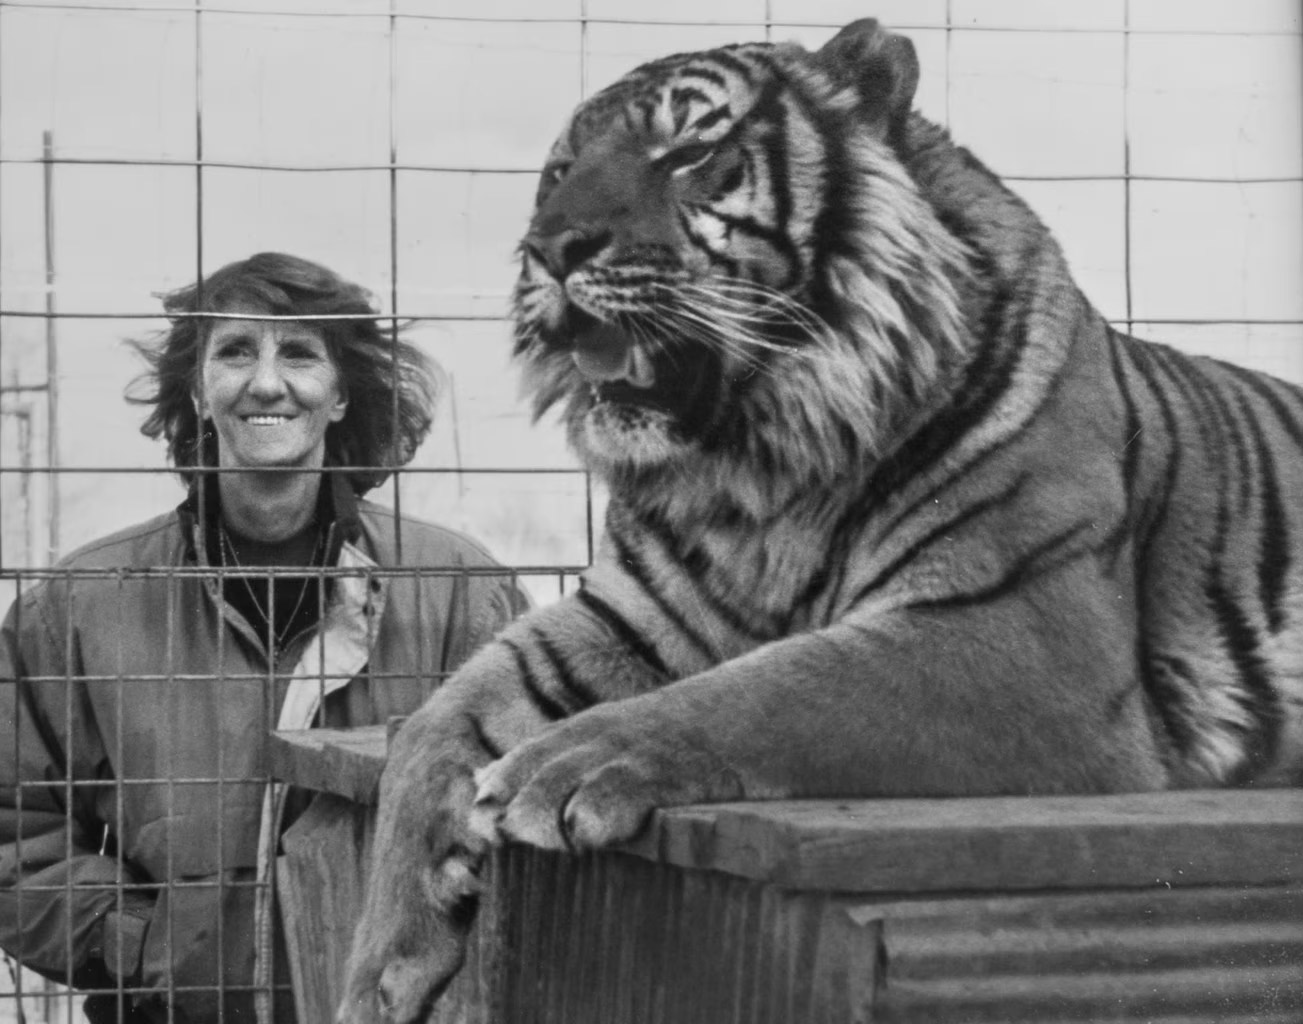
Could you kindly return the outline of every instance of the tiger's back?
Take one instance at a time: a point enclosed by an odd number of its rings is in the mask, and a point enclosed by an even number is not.
[[[889,492],[919,520],[905,534],[955,544],[954,526],[936,526],[941,499],[926,467],[938,451],[953,461],[939,471],[954,482],[949,520],[974,533],[971,551],[1000,544],[998,578],[959,584],[965,567],[943,557],[931,571],[944,604],[1013,586],[1038,564],[1031,551],[1040,543],[1063,554],[1063,538],[1075,537],[1102,559],[1104,585],[1125,616],[1068,623],[1063,640],[1085,628],[1106,629],[1131,656],[1117,680],[1116,707],[1139,701],[1163,760],[1165,786],[1303,784],[1303,388],[1264,374],[1121,334],[1109,327],[1078,291],[1050,234],[992,174],[965,151],[939,141],[939,131],[916,118],[912,168],[934,206],[985,259],[996,294],[1012,294],[1017,281],[1032,294],[1016,304],[1024,319],[1005,318],[1016,340],[960,387],[952,409],[942,409],[888,461],[887,481],[867,488]],[[993,421],[1004,428],[968,454],[987,460],[975,473],[966,470],[963,435],[991,429]],[[996,213],[1002,237],[993,245],[966,216],[974,208]],[[915,578],[902,585],[904,599],[917,602],[934,583]],[[1011,410],[1020,404],[1035,411],[1023,421]],[[881,533],[867,544],[883,560]],[[1106,669],[1088,663],[1083,670],[1098,678]],[[921,553],[916,539],[908,561],[917,563]],[[1019,362],[1033,367],[1018,384]],[[932,510],[916,499],[931,493]]]
[[[1108,657],[1082,657],[1073,664],[1079,686],[1108,681],[1110,729],[1132,708],[1147,724],[1137,743],[1152,742],[1161,759],[1161,786],[1303,785],[1303,557],[1297,545],[1303,527],[1303,389],[1272,377],[1119,334],[1093,314],[1080,327],[1068,361],[1044,384],[1044,399],[1026,424],[970,464],[948,467],[939,482],[922,472],[898,489],[884,526],[875,529],[845,607],[864,600],[938,611],[997,601],[1061,561],[1092,561],[1099,600],[1091,615],[1072,614],[1053,625],[1061,649],[1072,652],[1090,632],[1115,645]],[[1002,642],[1019,643],[1017,628],[1010,628]]]
[[[1303,389],[1231,364],[1183,355],[1162,345],[1134,341],[1115,334],[1111,336],[1110,364],[1129,442],[1119,456],[1135,538],[1141,638],[1137,658],[1159,733],[1172,750],[1172,785],[1249,784],[1303,784],[1303,486]]]

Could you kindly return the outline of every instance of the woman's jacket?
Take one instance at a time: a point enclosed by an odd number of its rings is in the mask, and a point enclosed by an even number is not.
[[[333,537],[321,622],[270,660],[253,628],[222,598],[222,586],[207,562],[195,502],[84,547],[19,595],[3,624],[0,648],[0,947],[42,974],[80,987],[124,983],[139,989],[142,1004],[170,1002],[178,1020],[215,1020],[219,988],[225,993],[227,1021],[253,1020],[253,982],[266,983],[266,964],[255,964],[267,929],[266,881],[277,838],[297,803],[269,781],[267,736],[274,728],[373,724],[412,712],[457,665],[527,605],[512,576],[469,537],[355,499],[336,485]],[[275,1019],[291,1019],[278,998]]]

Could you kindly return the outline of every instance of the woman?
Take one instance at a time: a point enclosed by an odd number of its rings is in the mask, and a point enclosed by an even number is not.
[[[379,328],[367,293],[321,266],[290,256],[264,252],[164,298],[173,326],[156,344],[138,346],[149,360],[146,435],[164,438],[189,491],[179,508],[82,548],[13,604],[0,637],[0,844],[0,945],[32,969],[82,988],[112,989],[86,998],[91,1021],[217,1021],[288,1020],[293,1017],[284,962],[272,964],[270,879],[277,838],[306,800],[269,783],[265,746],[271,729],[370,724],[414,710],[441,679],[526,605],[511,579],[477,543],[450,530],[404,518],[359,499],[411,456],[430,428],[433,385],[421,353]],[[440,571],[385,572],[399,565]]]

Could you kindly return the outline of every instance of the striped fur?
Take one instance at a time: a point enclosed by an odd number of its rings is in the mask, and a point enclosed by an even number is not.
[[[635,833],[653,806],[707,800],[804,796],[1082,792],[1303,782],[1303,391],[1277,380],[1118,335],[1084,301],[1048,232],[996,176],[910,108],[918,69],[909,42],[862,21],[815,54],[793,46],[747,45],[667,58],[640,68],[579,108],[552,152],[523,249],[516,299],[517,351],[539,411],[560,405],[575,449],[611,490],[604,543],[578,594],[515,623],[430,701],[398,735],[382,788],[377,865],[355,946],[345,1021],[414,1020],[457,962],[481,853],[502,835],[549,847],[606,845]]]

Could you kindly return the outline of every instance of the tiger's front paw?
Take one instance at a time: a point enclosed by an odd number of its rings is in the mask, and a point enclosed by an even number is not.
[[[576,850],[600,848],[630,839],[642,829],[653,808],[700,801],[739,799],[744,794],[736,775],[688,737],[647,724],[635,725],[625,721],[616,705],[595,708],[555,726],[476,773],[477,793],[471,820],[472,830],[485,839],[507,839],[549,849]]]
[[[595,849],[627,839],[639,832],[661,793],[668,790],[667,766],[641,752],[622,751],[619,746],[597,737],[572,747],[539,743],[527,744],[477,773],[478,790],[470,827],[483,838],[515,840],[548,849]]]

